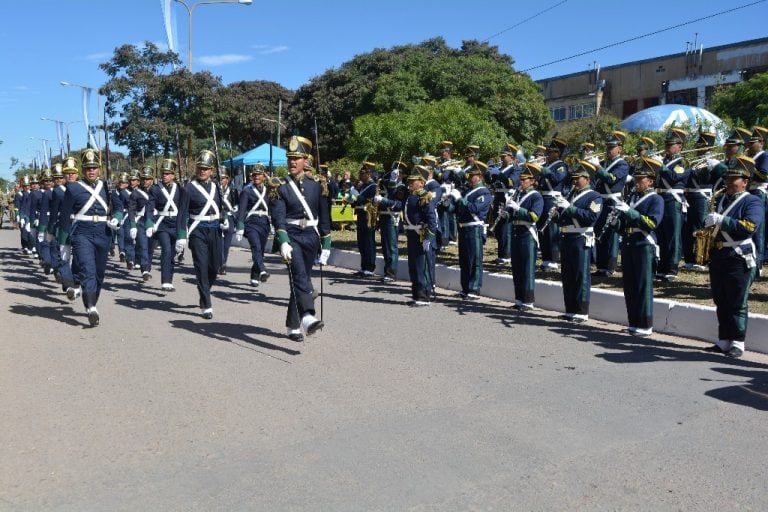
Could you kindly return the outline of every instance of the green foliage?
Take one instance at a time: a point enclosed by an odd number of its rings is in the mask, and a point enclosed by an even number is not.
[[[756,74],[746,81],[733,85],[720,86],[715,91],[710,101],[709,110],[716,114],[728,124],[732,126],[736,125],[748,128],[759,123],[765,123],[768,118],[768,96],[766,92],[768,88],[768,72]]]

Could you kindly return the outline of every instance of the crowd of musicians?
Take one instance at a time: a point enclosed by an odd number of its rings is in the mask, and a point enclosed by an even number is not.
[[[70,157],[38,176],[24,177],[14,198],[23,252],[38,256],[45,274],[53,274],[70,300],[81,297],[91,326],[99,325],[98,301],[110,249],[116,243],[121,261],[150,281],[154,248],[160,247],[160,288],[172,293],[174,261],[191,251],[202,318],[212,319],[211,287],[225,270],[231,241],[247,238],[253,257],[249,283],[256,287],[270,277],[264,264],[264,250],[270,231],[288,269],[290,293],[286,324],[288,338],[298,341],[324,327],[314,311],[316,293],[311,280],[313,265],[326,265],[331,251],[331,204],[338,195],[355,213],[361,278],[375,278],[377,230],[384,262],[383,283],[397,280],[399,234],[405,234],[412,307],[429,306],[435,299],[435,266],[437,253],[450,244],[458,245],[462,300],[477,300],[482,287],[484,246],[489,232],[497,239],[497,262],[512,269],[516,310],[534,311],[536,259],[541,257],[540,271],[560,271],[566,320],[581,323],[589,319],[591,277],[613,276],[620,264],[630,333],[642,337],[653,333],[653,281],[675,281],[682,260],[686,269],[708,271],[719,324],[718,341],[709,349],[737,358],[743,354],[747,323],[747,300],[750,286],[767,258],[765,228],[768,211],[768,159],[762,149],[768,130],[758,126],[750,130],[735,128],[720,151],[715,151],[715,133],[700,132],[690,159],[683,154],[686,132],[673,127],[666,133],[662,150],[648,137],[640,138],[633,155],[624,157],[626,135],[618,130],[607,134],[601,160],[590,142],[571,154],[566,142],[556,137],[527,157],[517,145],[508,143],[498,153],[499,164],[489,167],[471,144],[457,160],[451,141],[442,141],[438,156],[420,155],[412,166],[398,160],[381,173],[374,162],[362,162],[355,185],[341,191],[322,165],[316,172],[311,161],[312,142],[295,135],[288,142],[288,175],[284,179],[267,175],[261,165],[251,168],[249,184],[235,191],[224,168],[214,180],[217,161],[212,151],[202,151],[195,161],[195,177],[186,184],[177,183],[177,162],[170,157],[162,161],[160,183],[156,183],[152,168],[123,174],[111,192],[101,177],[100,154],[89,148],[78,159]]]

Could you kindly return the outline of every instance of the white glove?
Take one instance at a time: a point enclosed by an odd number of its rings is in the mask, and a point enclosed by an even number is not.
[[[138,234],[137,228],[130,228],[129,233],[130,238],[134,241],[137,237],[137,232]]]
[[[177,256],[184,252],[185,249],[187,245],[187,240],[185,239],[178,239],[175,243],[175,252]]]
[[[567,208],[571,206],[569,201],[563,197],[559,196],[556,201],[556,206],[559,208]]]
[[[443,189],[443,190],[445,194],[450,194],[452,189],[451,185],[447,183],[444,183],[439,186]]]
[[[25,227],[25,231],[29,232],[27,233],[31,232],[31,227],[30,223],[26,223]]]
[[[32,223],[32,227],[36,227],[35,228],[39,225],[39,221],[38,219],[34,219]]]
[[[155,231],[156,230],[152,227],[148,227],[150,228],[146,228],[145,233],[147,238],[151,238],[153,235]]]
[[[71,246],[69,245],[63,245],[61,246],[60,247],[60,256],[62,260],[67,262],[70,260],[71,254]]]
[[[38,242],[42,243],[44,241],[45,235],[43,232],[39,232],[37,236],[37,238]]]
[[[228,219],[225,219],[224,221],[220,223],[220,229],[223,231],[228,231],[229,229],[229,223]]]
[[[431,248],[431,242],[429,239],[425,239],[422,243],[423,248],[424,252],[429,252]]]
[[[630,206],[626,203],[622,201],[618,201],[614,206],[615,209],[622,212],[627,212],[630,208]]]
[[[380,204],[384,197],[379,194],[378,194],[374,196],[372,200],[374,204],[378,205],[379,204]]]
[[[53,241],[55,239],[54,235],[50,233],[46,233],[45,236],[45,241],[49,243]]]
[[[24,229],[26,222],[24,218],[20,219],[19,224],[20,228]]]
[[[283,242],[280,246],[280,253],[283,261],[287,263],[291,261],[292,257],[292,253],[293,249],[289,242]]]
[[[461,192],[457,189],[452,189],[450,193],[450,196],[457,200],[461,199]]]
[[[723,215],[718,213],[713,212],[706,215],[705,221],[705,226],[708,227],[715,225],[721,225],[724,217]]]
[[[242,241],[244,233],[244,230],[237,230],[235,234],[235,239],[238,243]]]
[[[115,218],[113,218],[108,221],[108,226],[113,230],[117,230],[119,226],[119,223],[117,219]]]
[[[520,209],[520,207],[519,203],[510,197],[510,198],[507,199],[506,203],[506,207],[513,210],[514,211],[516,211]]]
[[[712,171],[720,162],[720,161],[716,159],[708,158],[706,161],[708,170]]]
[[[329,250],[331,249],[322,249],[320,254],[319,261],[320,265],[326,265],[330,256],[331,251]]]

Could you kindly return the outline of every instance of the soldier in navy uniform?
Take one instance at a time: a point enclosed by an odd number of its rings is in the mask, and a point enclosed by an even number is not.
[[[361,184],[358,194],[355,198],[353,206],[356,214],[356,225],[357,247],[360,254],[360,269],[355,275],[368,278],[374,277],[374,273],[376,261],[375,226],[369,228],[369,214],[366,208],[373,204],[373,200],[377,193],[377,184],[373,175],[375,164],[367,161],[362,163],[358,176]]]
[[[96,307],[103,284],[111,238],[110,227],[116,228],[120,219],[119,212],[116,212],[111,225],[108,225],[108,193],[106,183],[99,179],[101,168],[100,156],[94,149],[85,149],[81,157],[84,177],[80,181],[65,184],[66,190],[59,216],[60,224],[59,240],[66,254],[70,246],[72,253],[78,265],[79,281],[82,287],[82,299],[92,328],[98,325],[100,321],[99,313]]]
[[[704,159],[701,164],[691,168],[685,188],[684,196],[687,204],[687,211],[684,217],[681,236],[684,265],[685,270],[707,270],[704,266],[696,264],[695,251],[695,238],[694,233],[704,227],[704,221],[708,211],[708,204],[712,194],[712,187],[709,182],[709,170],[707,162],[707,154],[710,153],[715,144],[716,134],[712,132],[706,132],[700,131],[695,146],[695,159]]]
[[[455,188],[451,192],[454,199],[459,238],[458,243],[461,290],[459,294],[463,300],[477,300],[482,285],[483,269],[483,248],[486,240],[485,223],[492,201],[491,193],[483,182],[483,177],[488,168],[483,162],[476,162],[473,168],[469,169],[466,173],[469,189],[466,193],[462,194]]]
[[[500,151],[501,162],[499,171],[494,178],[492,185],[494,191],[493,198],[493,214],[501,217],[498,221],[494,221],[494,236],[497,240],[497,264],[505,265],[511,263],[511,225],[506,208],[506,201],[514,190],[519,186],[519,170],[516,165],[515,156],[519,148],[508,142]]]
[[[37,174],[33,174],[30,178],[30,188],[28,210],[28,216],[30,228],[29,235],[29,240],[33,248],[32,252],[40,258],[39,242],[37,236],[38,232],[40,209],[41,202],[43,197],[43,193],[40,189],[40,182]]]
[[[567,149],[567,144],[562,140],[555,137],[546,148],[545,164],[542,168],[538,181],[538,188],[544,199],[544,215],[539,219],[538,228],[540,232],[540,247],[542,259],[542,271],[558,270],[561,257],[560,251],[558,223],[550,221],[550,214],[555,207],[558,199],[562,198],[563,186],[568,184],[568,167],[562,159]],[[546,223],[546,228],[542,229]]]
[[[665,208],[664,219],[657,233],[660,250],[660,257],[656,277],[661,280],[670,282],[676,280],[681,256],[681,236],[683,217],[684,189],[690,173],[687,162],[680,153],[686,138],[686,132],[678,128],[671,128],[667,133],[665,139],[665,153],[664,164],[658,177],[659,192],[664,200]]]
[[[461,180],[459,176],[461,169],[460,160],[453,159],[453,141],[443,140],[439,149],[440,155],[437,163],[437,167],[440,171],[440,183],[442,190],[441,201],[436,205],[437,210],[439,229],[443,236],[442,244],[445,246],[451,244],[456,245],[458,236],[455,212],[453,207],[450,194],[452,190],[461,184]]]
[[[635,189],[627,202],[616,202],[614,208],[622,212],[620,226],[622,233],[621,249],[622,267],[622,281],[628,318],[627,332],[639,336],[648,336],[652,334],[653,322],[653,285],[658,249],[655,232],[662,221],[664,210],[664,201],[654,188],[656,176],[662,165],[658,160],[642,156],[633,170]]]
[[[560,251],[562,258],[562,271],[561,276],[565,308],[565,319],[580,323],[588,320],[591,284],[590,263],[591,250],[594,243],[594,225],[602,209],[603,197],[590,187],[591,178],[598,168],[585,160],[579,160],[575,169],[570,172],[572,187],[567,199],[561,196],[557,198],[559,231],[560,235]]]
[[[63,179],[58,177],[53,191],[49,211],[49,219],[47,229],[47,237],[53,246],[52,257],[52,265],[55,276],[62,286],[62,291],[66,293],[69,299],[73,300],[81,295],[81,290],[79,282],[79,268],[71,252],[71,248],[63,248],[58,240],[58,235],[61,230],[61,210],[66,192],[66,183],[75,183],[79,177],[79,171],[75,157],[66,157],[62,163],[61,171]]]
[[[175,291],[173,280],[174,271],[173,264],[178,228],[177,222],[179,209],[181,202],[182,189],[176,182],[178,164],[174,158],[164,158],[161,163],[161,183],[153,185],[149,191],[149,199],[146,206],[146,215],[144,224],[139,228],[145,230],[145,234],[148,240],[153,239],[159,243],[161,251],[161,291],[166,292]]]
[[[423,167],[427,170],[427,180],[423,188],[431,194],[436,216],[437,214],[437,206],[442,200],[443,190],[435,176],[437,172],[437,159],[431,155],[426,155],[421,158]],[[436,300],[435,279],[436,255],[441,250],[444,245],[444,236],[438,220],[436,229],[434,242],[429,244],[429,250],[426,251],[427,265],[429,272],[429,281],[431,286],[430,297],[432,301]]]
[[[290,340],[299,341],[323,328],[324,323],[315,316],[314,289],[311,280],[312,265],[320,252],[319,265],[327,265],[331,247],[331,226],[328,205],[328,189],[323,177],[315,178],[304,174],[304,168],[312,149],[312,142],[304,137],[292,136],[288,144],[288,177],[284,179],[273,178],[270,182],[269,205],[274,229],[281,256],[288,266],[291,291],[286,318],[287,334]]]
[[[412,299],[407,305],[414,307],[429,306],[432,295],[433,284],[429,258],[436,240],[437,220],[434,197],[432,193],[426,190],[425,186],[430,173],[426,166],[416,165],[408,179],[409,193],[403,211],[403,227],[406,233],[409,275],[411,282]]]
[[[41,261],[45,275],[49,275],[52,270],[52,260],[51,245],[46,236],[47,230],[47,226],[49,222],[50,204],[52,198],[53,174],[50,169],[44,169],[42,176],[42,196],[39,211],[39,223],[37,227],[37,238]],[[57,166],[60,173],[61,165],[62,164],[58,163],[54,165]]]
[[[750,182],[749,191],[760,199],[764,210],[764,220],[755,232],[754,240],[757,248],[758,264],[758,275],[762,275],[762,268],[768,261],[768,237],[766,237],[766,223],[768,223],[768,154],[765,153],[764,146],[765,140],[768,135],[768,128],[759,126],[755,126],[747,142],[748,146],[746,151],[747,155],[753,159],[755,163],[755,170]]]
[[[53,184],[47,206],[46,225],[40,228],[43,233],[45,241],[49,244],[50,262],[50,270],[52,271],[57,282],[61,283],[61,277],[58,270],[60,265],[60,259],[59,246],[55,236],[58,223],[58,214],[65,189],[64,184],[63,163],[56,163],[52,172]]]
[[[124,210],[124,216],[119,227],[119,229],[123,236],[125,246],[126,258],[126,269],[133,270],[136,266],[136,246],[135,239],[131,237],[131,227],[130,216],[128,212],[128,208],[133,191],[138,188],[140,184],[139,171],[134,169],[130,171],[128,178],[128,187],[120,190],[121,199]]]
[[[606,226],[607,217],[611,207],[623,200],[623,193],[629,172],[629,166],[622,154],[626,133],[615,130],[608,134],[605,141],[606,147],[606,158],[598,166],[594,179],[594,189],[603,197],[603,208],[595,226],[595,231],[601,233],[600,239],[596,241],[596,267],[595,276],[612,276],[616,269],[619,251],[619,235],[614,226]]]
[[[220,188],[212,179],[212,174],[216,164],[215,154],[209,150],[202,150],[196,160],[196,177],[185,185],[181,195],[181,203],[177,217],[177,239],[175,245],[175,251],[177,256],[183,252],[188,244],[192,254],[201,312],[203,319],[212,319],[213,315],[210,290],[215,283],[221,266],[222,248],[222,232],[229,228],[222,206],[222,196]]]
[[[389,174],[385,180],[384,194],[380,194],[374,197],[374,201],[378,206],[378,222],[380,233],[382,252],[384,263],[384,275],[381,282],[388,283],[396,280],[399,259],[398,248],[398,227],[403,206],[408,193],[407,189],[400,180],[400,175],[407,170],[407,165],[401,161],[395,161]]]
[[[145,167],[140,176],[141,180],[141,185],[133,190],[129,199],[128,207],[130,227],[129,234],[130,238],[135,241],[136,255],[142,274],[142,278],[145,282],[151,279],[152,244],[151,239],[147,237],[145,225],[147,217],[151,216],[152,212],[148,211],[149,193],[154,181],[154,175],[151,167]]]
[[[707,215],[704,225],[714,227],[713,240],[709,265],[710,283],[718,320],[718,341],[707,350],[722,352],[731,357],[742,357],[745,347],[748,313],[748,296],[751,285],[757,274],[758,262],[753,235],[764,221],[765,212],[759,197],[748,192],[749,181],[756,171],[754,159],[740,155],[728,161],[729,169],[726,174],[726,191],[717,203],[716,211]]]
[[[26,193],[25,190],[28,186],[28,177],[26,176],[20,178],[17,185],[17,190],[14,196],[13,205],[18,228],[20,235],[20,249],[23,254],[27,254],[26,240],[25,221],[23,217],[23,205]]]
[[[260,164],[256,164],[251,170],[250,174],[251,182],[244,187],[239,197],[237,220],[236,240],[240,242],[244,235],[249,243],[253,262],[250,271],[250,284],[257,288],[261,282],[266,282],[269,277],[264,261],[264,253],[270,230],[270,220],[268,206],[268,195],[265,183],[265,168]]]
[[[111,209],[114,211],[121,209],[123,214],[123,222],[127,217],[127,195],[123,191],[127,189],[129,181],[127,172],[121,172],[118,181],[118,185],[111,191],[110,198]],[[119,262],[126,262],[126,237],[121,225],[114,233],[113,243],[117,243],[118,248]]]
[[[219,271],[219,275],[226,275],[228,258],[234,233],[239,202],[239,194],[237,189],[231,185],[231,178],[225,166],[219,167],[219,182],[222,194],[222,205],[224,210],[225,218],[227,221],[228,229],[223,232],[221,267]]]
[[[507,201],[505,206],[510,216],[512,241],[511,263],[515,293],[515,309],[522,311],[529,311],[534,309],[535,295],[535,268],[538,245],[538,232],[535,225],[541,217],[544,207],[543,197],[536,187],[536,180],[543,167],[533,162],[526,162],[519,178],[520,184],[516,192]]]

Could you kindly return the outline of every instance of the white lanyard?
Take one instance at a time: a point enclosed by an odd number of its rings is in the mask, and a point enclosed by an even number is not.
[[[226,207],[229,213],[230,212],[234,212],[235,210],[229,200],[229,187],[225,188],[227,189],[222,189],[222,201]]]
[[[296,195],[304,210],[310,223],[315,221],[315,218],[303,195],[298,188],[295,182],[292,178],[288,178],[289,185],[293,191]],[[319,232],[317,227],[315,224],[314,228],[319,237]]]
[[[103,188],[103,181],[98,180],[95,188],[93,188],[81,181],[76,182],[80,185],[92,196],[89,199],[76,215],[76,216],[85,215],[86,213],[97,200],[104,209],[105,213],[109,211],[105,201],[100,195],[100,193]]]
[[[569,205],[573,206],[576,202],[579,199],[586,194],[592,190],[588,188],[578,194],[569,201]],[[577,228],[581,227],[577,219],[576,218],[572,218],[572,220],[574,224]]]
[[[135,189],[135,190],[138,194],[142,196],[144,200],[148,201],[149,197],[147,193],[143,190],[139,188]],[[137,214],[136,217],[137,220],[145,216],[146,211],[146,201],[144,206]]]
[[[166,199],[165,205],[163,209],[160,213],[160,216],[157,221],[156,225],[159,226],[163,221],[166,216],[174,216],[178,214],[178,209],[173,199],[175,195],[177,187],[176,183],[174,181],[170,193],[166,190],[165,186],[160,186],[161,191],[164,195]]]
[[[249,187],[253,192],[256,198],[255,203],[249,211],[246,218],[256,214],[262,205],[264,211],[268,210],[268,208],[264,197],[264,193],[259,192],[254,186]]]
[[[207,212],[212,208],[214,209],[214,216],[218,217],[220,214],[219,208],[215,201],[215,195],[217,188],[213,183],[212,185],[210,194],[195,180],[190,183],[207,199],[205,205],[201,210],[199,215],[191,216],[194,220],[188,231],[188,236],[199,224],[203,217],[207,216]]]

